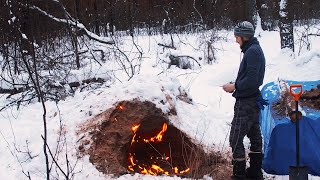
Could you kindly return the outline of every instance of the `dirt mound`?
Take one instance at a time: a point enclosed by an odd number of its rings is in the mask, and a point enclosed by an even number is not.
[[[210,174],[215,177],[219,176],[223,179],[231,174],[231,170],[226,159],[219,153],[213,153],[207,154],[200,145],[193,143],[187,135],[174,126],[170,124],[166,115],[151,102],[141,102],[137,101],[124,101],[117,104],[115,108],[102,113],[87,123],[80,127],[80,133],[86,134],[81,138],[79,148],[80,156],[89,155],[90,162],[95,165],[98,170],[106,174],[113,174],[117,176],[128,173],[136,173],[158,175],[166,174],[167,175],[176,175],[185,177],[200,178],[207,174]]]

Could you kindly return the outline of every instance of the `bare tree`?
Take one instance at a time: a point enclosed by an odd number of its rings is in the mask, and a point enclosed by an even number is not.
[[[287,48],[291,49],[294,53],[294,44],[293,25],[293,16],[291,8],[290,8],[287,6],[291,3],[287,3],[290,1],[285,0],[281,0],[280,3],[280,26],[279,24],[280,29],[281,47],[281,49]]]

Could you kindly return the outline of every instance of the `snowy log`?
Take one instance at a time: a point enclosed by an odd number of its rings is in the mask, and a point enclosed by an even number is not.
[[[201,67],[200,63],[194,58],[190,56],[178,56],[170,55],[169,58],[170,60],[168,68],[172,67],[171,66],[171,65],[175,65],[180,68],[183,69],[192,69],[194,68],[194,64],[191,64],[190,60],[188,59],[191,59],[197,63],[199,67]]]

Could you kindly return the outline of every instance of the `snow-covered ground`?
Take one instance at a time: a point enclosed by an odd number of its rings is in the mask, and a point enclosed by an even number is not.
[[[135,41],[144,52],[140,75],[127,82],[118,82],[109,87],[104,87],[96,90],[77,92],[74,97],[69,97],[65,100],[58,103],[52,102],[46,102],[48,127],[48,143],[51,147],[54,155],[57,147],[64,147],[58,160],[63,170],[68,169],[65,155],[67,151],[70,167],[75,166],[74,172],[76,172],[74,179],[107,179],[112,178],[98,172],[90,162],[88,156],[77,161],[76,155],[79,137],[75,134],[78,125],[109,108],[117,101],[128,100],[138,97],[142,99],[153,101],[165,99],[161,90],[162,85],[168,94],[175,95],[180,85],[186,90],[193,99],[194,105],[188,106],[176,102],[177,112],[180,118],[175,125],[192,137],[208,147],[216,150],[228,152],[230,150],[228,144],[229,125],[233,116],[233,106],[235,101],[231,94],[225,93],[220,86],[224,84],[235,80],[241,57],[240,48],[236,43],[232,32],[226,31],[220,31],[217,35],[221,39],[213,45],[217,50],[215,55],[217,59],[211,66],[199,60],[199,56],[204,59],[205,49],[205,42],[212,33],[172,35],[177,50],[165,49],[156,44],[170,42],[170,36],[136,36]],[[0,179],[8,180],[13,179],[29,179],[23,174],[29,172],[32,179],[45,179],[45,159],[43,153],[43,143],[41,137],[43,133],[43,126],[42,117],[43,111],[40,102],[17,108],[13,107],[0,112]],[[266,72],[264,84],[280,79],[291,80],[320,80],[320,37],[311,37],[311,51],[303,49],[299,56],[293,55],[288,51],[280,51],[280,38],[278,32],[264,32],[258,28],[256,33],[266,57]],[[167,59],[169,54],[192,56],[201,63],[203,67],[192,70],[184,70],[174,67],[166,70],[167,64],[160,62]],[[157,177],[135,174],[137,175],[123,175],[117,179],[181,179],[177,177]],[[57,146],[58,134],[61,125],[66,136],[61,141],[61,145]],[[156,105],[164,111],[169,110],[167,105]],[[5,94],[0,99],[2,105],[7,103]],[[276,176],[275,179],[288,179],[288,176]],[[309,179],[320,179],[311,175]],[[131,37],[122,37],[128,41]],[[130,51],[130,44],[125,44]],[[64,179],[61,175],[58,179]],[[269,174],[270,178],[275,177]]]

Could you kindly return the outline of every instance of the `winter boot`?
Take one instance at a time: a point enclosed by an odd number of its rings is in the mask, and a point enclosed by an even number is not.
[[[231,177],[232,180],[245,180],[245,175],[246,161],[244,160],[234,160],[232,161],[233,167],[233,175]]]
[[[250,161],[250,167],[246,169],[246,178],[251,179],[259,180],[263,180],[263,174],[261,169],[263,157],[263,154],[261,153],[249,153]]]

